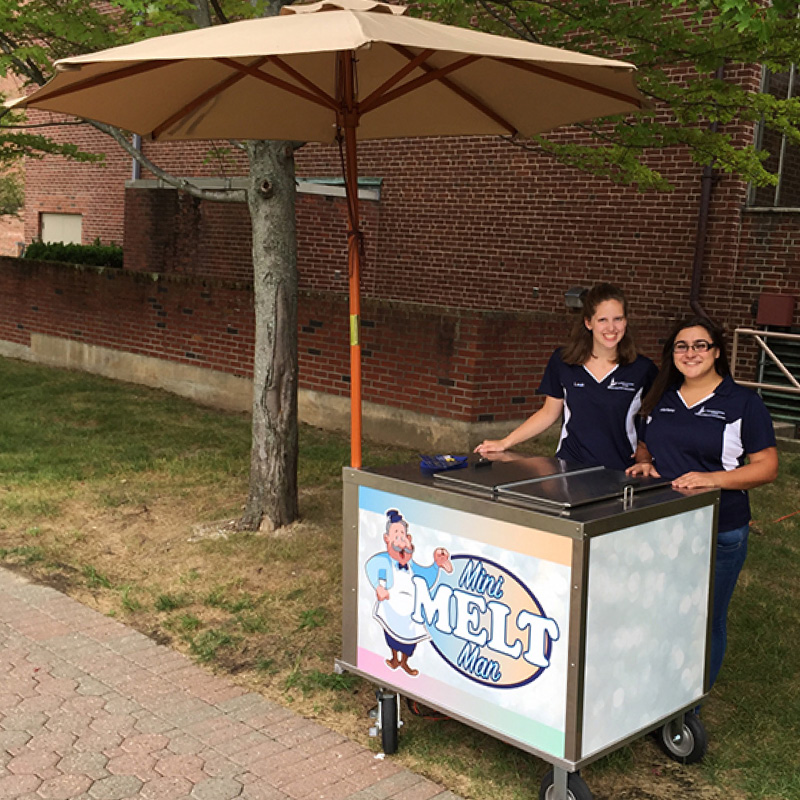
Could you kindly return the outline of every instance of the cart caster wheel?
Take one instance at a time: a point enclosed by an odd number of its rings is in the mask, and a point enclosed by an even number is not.
[[[576,772],[568,774],[567,783],[567,800],[593,800],[593,796],[586,783],[579,774]],[[554,800],[555,796],[554,775],[554,770],[550,769],[543,777],[540,786],[539,800]]]
[[[391,755],[397,752],[398,746],[398,729],[399,725],[398,714],[398,695],[391,693],[380,693],[378,699],[380,708],[379,712],[381,739],[383,752],[387,755]]]
[[[657,741],[666,754],[680,763],[687,764],[698,762],[705,756],[708,746],[708,737],[705,727],[696,714],[692,713],[686,713],[682,720],[674,720],[667,723],[657,732]]]

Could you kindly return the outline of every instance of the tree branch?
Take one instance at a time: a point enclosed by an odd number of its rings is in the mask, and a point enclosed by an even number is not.
[[[19,58],[14,54],[20,45],[4,33],[0,33],[0,49],[11,57],[11,62],[19,73],[35,83],[42,85],[46,82],[45,76],[32,60],[28,58],[23,60]]]
[[[55,127],[77,126],[87,124],[82,120],[65,120],[57,122],[14,124],[3,126],[6,130],[30,130],[42,128]],[[0,119],[13,110],[9,108],[0,109]]]
[[[101,122],[91,121],[89,124],[113,138],[122,148],[159,179],[172,186],[200,199],[218,202],[246,202],[246,191],[242,189],[216,190],[202,189],[186,179],[174,176],[156,165],[134,146],[119,129]]]
[[[503,26],[507,28],[515,35],[521,39],[530,41],[536,43],[541,43],[541,40],[529,25],[523,20],[515,16],[515,21],[522,26],[523,32],[517,29],[508,18],[500,14],[493,6],[496,5],[502,5],[514,16],[510,10],[507,3],[498,2],[490,0],[476,0],[483,10]]]
[[[229,18],[226,16],[219,3],[218,0],[210,0],[211,5],[218,19],[222,24],[226,24],[230,22]]]

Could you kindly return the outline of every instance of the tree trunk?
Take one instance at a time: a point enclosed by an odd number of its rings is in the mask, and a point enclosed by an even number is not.
[[[254,386],[252,418],[252,441],[249,495],[244,513],[238,524],[240,530],[271,531],[295,521],[298,516],[297,481],[298,430],[297,411],[297,261],[295,223],[295,175],[293,149],[289,142],[248,142],[250,173],[248,201],[252,222],[255,322]]]

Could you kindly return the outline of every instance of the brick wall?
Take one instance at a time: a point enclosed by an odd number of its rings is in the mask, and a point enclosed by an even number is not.
[[[240,376],[250,375],[252,368],[253,317],[251,284],[206,280],[201,281],[174,276],[154,276],[124,270],[92,268],[16,259],[0,259],[0,293],[4,311],[0,318],[0,339],[28,346],[33,332],[214,369]]]
[[[32,334],[42,334],[206,368],[243,377],[252,376],[253,319],[252,284],[179,275],[161,275],[0,257],[0,340],[30,347]],[[364,400],[467,422],[511,420],[537,407],[534,391],[549,353],[562,339],[571,319],[566,312],[546,317],[538,314],[482,312],[366,298],[363,309]],[[299,355],[301,387],[336,395],[349,396],[348,299],[342,295],[305,290],[299,296]]]

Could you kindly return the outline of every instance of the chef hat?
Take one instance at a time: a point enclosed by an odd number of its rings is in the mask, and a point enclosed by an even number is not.
[[[402,515],[397,509],[390,509],[385,513],[388,518],[389,524],[405,521]]]

